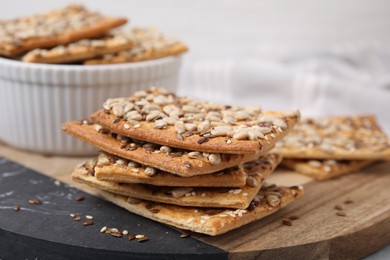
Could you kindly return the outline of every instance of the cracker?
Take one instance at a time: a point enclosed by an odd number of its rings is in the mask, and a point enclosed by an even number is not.
[[[234,167],[230,168],[210,174],[201,175],[190,177],[182,177],[139,164],[101,152],[98,157],[98,161],[97,165],[94,169],[95,173],[95,177],[99,180],[121,183],[140,183],[158,186],[189,187],[240,187],[246,184],[247,175],[242,167]]]
[[[113,28],[123,25],[127,22],[127,18],[117,18],[105,16],[96,12],[89,11],[85,7],[78,5],[71,5],[64,8],[41,14],[23,17],[22,18],[0,21],[0,55],[11,57],[18,55],[37,48],[48,48],[69,43],[83,39],[101,36]]]
[[[108,36],[101,39],[84,39],[74,43],[65,46],[61,45],[49,50],[41,49],[36,49],[27,53],[22,59],[22,60],[26,62],[39,63],[67,63],[80,61],[92,58],[98,56],[106,54],[114,53],[120,51],[129,49],[133,47],[133,43],[131,39],[122,35],[118,34],[119,35]]]
[[[187,51],[188,51],[188,46],[174,38],[164,36],[157,28],[135,28],[130,31],[127,34],[129,38],[133,39],[135,46],[131,50],[123,51],[113,54],[104,55],[103,57],[88,60],[83,63],[86,65],[110,64],[121,63],[134,62],[162,58],[164,57],[178,55]]]
[[[104,151],[118,156],[127,159],[168,172],[182,176],[187,177],[216,172],[231,167],[239,165],[241,163],[256,159],[259,156],[255,154],[249,154],[245,155],[239,154],[213,154],[201,153],[188,150],[177,149],[170,147],[148,143],[133,139],[127,138],[116,134],[112,134],[107,130],[98,125],[91,125],[87,122],[73,122],[64,123],[62,127],[65,132],[97,147]]]
[[[311,177],[315,179],[320,181],[329,179],[344,175],[350,173],[355,172],[365,167],[374,163],[376,161],[364,160],[325,160],[303,159],[284,159],[281,164],[282,165],[295,171]]]
[[[134,213],[150,219],[182,229],[189,230],[214,236],[219,235],[240,227],[244,225],[272,214],[297,199],[303,196],[303,189],[300,185],[299,187],[272,187],[272,189],[260,191],[248,208],[243,210],[223,209],[218,208],[214,209],[210,209],[189,207],[182,207],[173,205],[144,201],[140,201],[133,198],[104,191],[97,190],[98,194],[107,200]],[[267,194],[276,191],[282,196],[277,200],[274,198],[269,199]]]
[[[374,116],[370,115],[362,115],[360,116],[344,116],[321,118],[310,118],[303,120],[298,124],[294,128],[287,137],[276,145],[275,152],[280,153],[286,158],[319,159],[350,160],[390,160],[390,140],[380,128]]]
[[[264,180],[275,168],[282,158],[275,154],[270,154],[269,156],[244,164],[243,167],[248,177],[247,185],[239,188],[204,188],[194,187],[190,188],[176,187],[162,187],[140,184],[128,184],[103,181],[99,181],[90,170],[84,166],[75,170],[72,175],[74,181],[86,184],[95,188],[118,194],[146,200],[183,206],[216,207],[246,209],[249,205],[260,189]]]
[[[128,137],[169,146],[192,150],[215,153],[246,154],[264,154],[272,148],[276,142],[286,135],[299,118],[299,112],[281,112],[263,111],[256,107],[236,107],[219,105],[177,96],[161,88],[152,88],[146,91],[139,91],[129,98],[108,99],[104,104],[102,109],[91,115],[91,120],[112,131]]]

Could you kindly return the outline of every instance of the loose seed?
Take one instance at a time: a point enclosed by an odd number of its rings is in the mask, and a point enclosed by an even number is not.
[[[92,221],[87,221],[82,224],[85,226],[93,225],[95,223]]]
[[[39,200],[40,199],[35,198],[33,199],[28,200],[28,203],[34,205],[39,205],[43,203]]]
[[[77,216],[73,219],[76,221],[80,221],[81,219],[81,217],[79,216]]]
[[[144,235],[140,234],[139,234],[135,236],[135,238],[140,239],[146,237]]]
[[[72,213],[71,212],[70,217],[75,218],[76,215]]]
[[[128,236],[128,239],[129,241],[135,239],[136,238],[136,234],[132,234]]]
[[[85,197],[81,195],[77,195],[76,197],[75,195],[75,200],[77,201],[81,201],[85,200]]]
[[[103,233],[107,230],[107,227],[105,226],[102,228],[101,228],[100,232]]]
[[[187,233],[181,233],[180,236],[180,238],[185,238],[191,236]]]
[[[127,230],[123,230],[122,233],[123,235],[127,235],[128,233],[128,231]]]
[[[92,218],[94,217],[90,215],[86,215],[85,217],[90,220],[94,219]]]
[[[111,235],[115,237],[120,238],[122,237],[122,233],[118,232],[112,232]]]
[[[20,211],[20,207],[21,209],[20,205],[14,205],[13,208],[13,210],[17,212]]]
[[[145,236],[145,237],[138,239],[138,242],[145,242],[149,240],[149,238]]]

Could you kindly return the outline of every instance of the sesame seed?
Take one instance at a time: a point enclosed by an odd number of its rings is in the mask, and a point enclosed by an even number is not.
[[[20,211],[20,207],[21,209],[20,205],[14,205],[13,208],[13,210],[17,212]]]
[[[249,196],[248,195],[247,191],[246,193],[245,191],[242,195],[245,197]]]
[[[128,233],[128,231],[127,230],[123,230],[122,233],[123,235],[127,235]]]
[[[70,217],[74,218],[75,216],[76,215],[72,213],[71,212]]]
[[[187,233],[181,233],[180,236],[180,238],[185,238],[191,236]]]
[[[146,237],[144,235],[140,234],[139,234],[135,236],[135,238],[140,239]]]
[[[126,123],[123,125],[125,129],[130,129],[130,125]]]
[[[86,215],[85,217],[90,220],[93,219],[93,216],[89,215]]]
[[[75,216],[74,219],[76,221],[80,221],[81,219],[81,217],[79,216]]]
[[[132,234],[128,236],[128,239],[129,241],[135,239],[136,235],[137,234]]]

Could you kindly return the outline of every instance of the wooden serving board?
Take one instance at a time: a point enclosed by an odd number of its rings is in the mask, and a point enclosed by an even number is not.
[[[359,172],[336,179],[323,182],[316,182],[309,178],[286,170],[280,170],[271,176],[270,180],[279,184],[290,185],[305,184],[305,196],[299,200],[273,215],[217,237],[212,237],[193,233],[189,243],[201,243],[197,246],[203,249],[205,256],[235,259],[334,259],[355,259],[371,254],[390,243],[390,162],[376,164]],[[84,186],[73,183],[70,179],[70,173],[76,165],[88,158],[56,157],[50,157],[24,152],[0,144],[0,156],[13,160],[44,174],[73,185],[87,192],[93,192]],[[282,219],[298,215],[298,220],[292,220],[292,226],[281,225]],[[118,220],[123,221],[120,216],[136,216],[122,210],[117,215]],[[341,206],[346,216],[337,216],[336,204]],[[187,254],[182,252],[180,258],[190,258],[195,253],[189,250]],[[148,225],[156,225],[154,229],[158,231],[160,224],[150,221]],[[180,241],[173,239],[172,251]],[[74,239],[79,238],[76,232]],[[211,245],[209,249],[205,244]],[[351,203],[345,203],[348,199]]]

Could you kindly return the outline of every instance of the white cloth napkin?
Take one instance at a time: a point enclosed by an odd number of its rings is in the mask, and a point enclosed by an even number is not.
[[[283,58],[265,58],[257,57],[237,59],[215,60],[189,60],[184,65],[179,83],[179,94],[210,100],[210,101],[240,105],[259,105],[265,109],[299,109],[304,116],[331,115],[373,114],[377,116],[380,123],[386,132],[390,135],[390,48],[376,44],[366,44],[364,45],[345,45],[333,47],[323,51],[296,55],[290,55]]]

